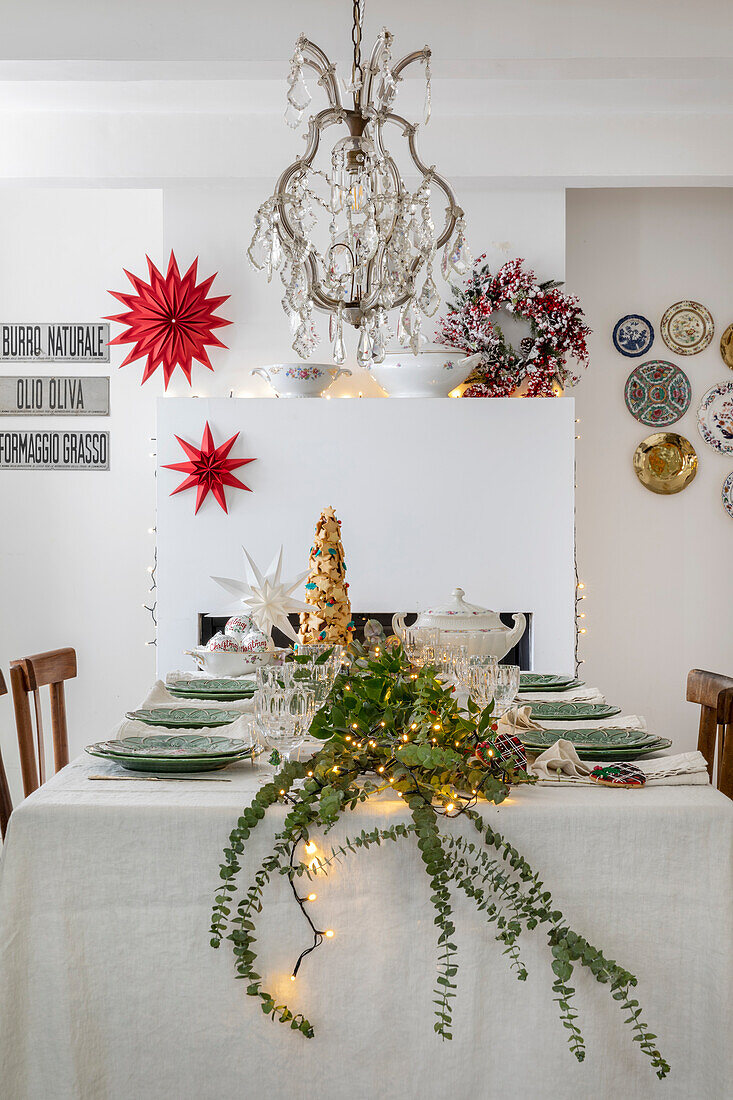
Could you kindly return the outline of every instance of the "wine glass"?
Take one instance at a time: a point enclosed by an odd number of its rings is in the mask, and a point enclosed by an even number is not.
[[[496,669],[494,690],[495,710],[495,717],[502,717],[514,702],[517,696],[520,682],[520,667],[515,665],[498,665]]]

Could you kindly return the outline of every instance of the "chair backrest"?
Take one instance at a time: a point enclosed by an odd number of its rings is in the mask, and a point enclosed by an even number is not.
[[[47,774],[40,692],[41,687],[48,685],[50,690],[51,714],[55,772],[66,765],[69,761],[64,682],[77,674],[76,652],[71,647],[11,661],[10,675],[15,714],[24,792],[27,797],[46,780]],[[30,699],[31,695],[33,699],[33,717],[31,713]],[[35,717],[35,736],[33,727]]]
[[[712,782],[717,739],[718,768],[717,773],[717,788],[733,799],[733,677],[696,669],[688,673],[686,697],[688,701],[699,704],[701,708],[699,728],[698,745],[708,764],[708,771]]]
[[[0,751],[0,838],[4,838],[6,831],[9,818],[12,811],[12,805],[9,787],[1,753]],[[0,696],[7,694],[7,688],[1,671],[0,674]]]

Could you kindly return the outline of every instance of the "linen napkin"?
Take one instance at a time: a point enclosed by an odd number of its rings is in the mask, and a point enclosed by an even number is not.
[[[605,703],[605,697],[598,688],[590,686],[584,686],[564,691],[555,692],[529,691],[522,691],[519,695],[520,702],[544,702],[581,701],[591,703]]]
[[[522,731],[542,729],[540,725],[531,719],[530,714],[531,709],[529,705],[523,706],[520,705],[509,708],[499,720],[497,724],[497,732],[520,736]]]
[[[156,706],[174,707],[187,709],[194,708],[209,708],[213,707],[240,711],[244,714],[252,713],[254,709],[253,699],[219,701],[213,700],[184,699],[170,694],[163,681],[158,680],[141,705],[141,709]],[[183,678],[188,674],[168,674],[175,679]]]
[[[701,785],[709,783],[706,761],[700,752],[696,751],[663,757],[659,759],[634,761],[634,766],[639,768],[647,777],[646,786],[665,785]],[[587,777],[595,765],[594,761],[581,761],[572,743],[563,739],[560,739],[538,756],[528,769],[543,782],[564,783],[581,783],[587,785],[597,785]],[[601,761],[607,765],[610,761]]]

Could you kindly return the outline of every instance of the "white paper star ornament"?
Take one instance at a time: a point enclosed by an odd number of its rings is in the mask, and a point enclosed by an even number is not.
[[[236,598],[221,610],[221,614],[240,610],[243,606],[247,608],[260,630],[271,636],[272,627],[277,628],[293,641],[297,641],[297,634],[289,622],[288,614],[308,609],[308,605],[290,595],[308,578],[307,570],[291,581],[281,581],[283,552],[282,545],[266,574],[261,572],[247,550],[243,547],[247,563],[247,581],[242,581],[231,578],[211,577],[215,582]]]

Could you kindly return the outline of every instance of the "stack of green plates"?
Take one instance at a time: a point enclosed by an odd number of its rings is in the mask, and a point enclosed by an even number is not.
[[[213,701],[241,700],[250,698],[254,695],[256,688],[256,681],[249,679],[182,679],[166,685],[169,693],[175,697]]]
[[[541,753],[561,738],[573,744],[580,758],[598,761],[634,760],[669,747],[673,742],[640,729],[617,729],[607,728],[581,729],[576,728],[562,729],[517,731],[528,752]]]
[[[197,772],[221,769],[243,758],[251,757],[255,750],[251,743],[222,736],[208,736],[197,734],[153,734],[108,741],[87,746],[86,751],[91,755],[112,761],[130,770],[167,773]]]
[[[519,693],[542,692],[561,692],[585,686],[583,681],[570,677],[552,674],[545,674],[529,672],[521,672],[520,677]]]

